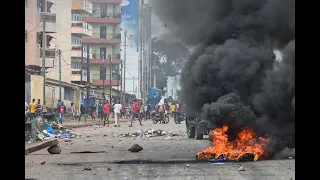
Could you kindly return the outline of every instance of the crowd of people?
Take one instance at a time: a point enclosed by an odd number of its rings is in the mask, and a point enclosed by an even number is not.
[[[142,126],[142,119],[146,120],[151,119],[151,114],[155,112],[155,113],[159,113],[160,118],[164,118],[164,113],[173,114],[179,110],[179,103],[170,103],[158,104],[153,107],[149,104],[140,102],[140,104],[137,99],[133,99],[131,102],[125,103],[120,103],[120,101],[116,101],[110,104],[108,100],[102,101],[101,100],[96,104],[93,100],[90,104],[89,112],[85,112],[85,108],[83,104],[80,105],[80,112],[77,111],[75,106],[73,102],[68,110],[70,115],[70,120],[75,120],[75,117],[78,116],[78,123],[85,114],[89,114],[93,120],[99,119],[104,122],[104,127],[106,124],[109,128],[109,119],[114,117],[114,127],[120,127],[120,118],[125,119],[131,120],[129,127],[132,127],[132,123],[136,118]],[[36,104],[33,98],[32,101],[29,105],[25,101],[25,108],[26,116],[28,115],[31,119],[36,117],[41,116],[43,107],[39,98]],[[67,111],[67,109],[63,101],[59,100],[58,101],[55,112],[59,115],[59,123],[62,124],[64,119],[64,116]]]

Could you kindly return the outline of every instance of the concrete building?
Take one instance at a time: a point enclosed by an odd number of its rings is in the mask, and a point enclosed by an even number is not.
[[[92,14],[82,14],[81,16],[83,21],[92,25],[92,37],[83,37],[82,43],[90,48],[91,52],[90,63],[90,69],[92,80],[92,86],[96,91],[101,92],[104,84],[105,90],[105,98],[109,97],[110,85],[114,87],[118,87],[121,85],[120,68],[121,63],[120,52],[121,35],[120,34],[121,12],[121,6],[122,0],[90,0],[92,3]],[[87,59],[84,59],[84,63],[86,63]]]
[[[148,1],[142,0],[140,0],[140,25],[139,32],[140,30],[139,53],[139,97],[145,99],[147,96],[148,89],[153,86],[152,70],[151,51],[151,39],[152,41],[151,34],[151,6]]]

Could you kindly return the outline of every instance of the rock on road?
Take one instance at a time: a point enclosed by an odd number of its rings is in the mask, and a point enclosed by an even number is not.
[[[210,180],[214,179],[235,180],[255,180],[259,179],[270,180],[286,180],[295,179],[295,159],[248,162],[243,162],[219,164],[215,164],[195,161],[195,154],[209,146],[209,141],[203,140],[188,139],[186,135],[186,130],[184,122],[181,124],[175,124],[171,118],[169,124],[154,124],[150,121],[144,122],[142,127],[138,122],[134,123],[133,127],[128,128],[128,122],[122,122],[120,127],[105,127],[96,129],[92,126],[74,129],[71,131],[81,134],[85,138],[74,138],[71,143],[59,139],[62,150],[61,154],[53,155],[49,154],[46,149],[25,156],[25,177],[41,180],[107,180],[149,180],[153,179],[162,180]],[[132,133],[142,129],[144,132],[150,128],[157,129],[162,129],[168,132],[173,132],[177,136],[143,137],[124,137],[119,135],[126,133]],[[135,153],[129,152],[128,149],[135,143],[140,145],[144,148],[141,152]],[[70,153],[80,151],[106,151],[98,153]],[[246,170],[243,172],[237,170],[241,166]]]

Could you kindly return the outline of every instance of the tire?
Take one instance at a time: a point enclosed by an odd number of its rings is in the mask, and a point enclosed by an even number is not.
[[[176,118],[174,118],[174,122],[177,124],[181,124],[181,122]]]
[[[202,140],[203,138],[203,133],[198,132],[198,128],[200,128],[199,127],[195,128],[195,138],[198,140]]]
[[[164,121],[165,124],[168,124],[169,122],[169,116],[166,115]]]
[[[189,126],[187,129],[187,134],[188,138],[194,138],[195,136],[195,126]]]
[[[154,124],[157,124],[158,120],[157,122],[156,118],[152,118]]]

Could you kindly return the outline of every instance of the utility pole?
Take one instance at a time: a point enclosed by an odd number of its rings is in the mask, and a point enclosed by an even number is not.
[[[134,91],[134,86],[135,88],[134,83],[135,77],[133,75],[133,93]]]
[[[125,103],[125,99],[123,99],[122,85],[123,81],[122,83],[122,69],[123,71],[122,66],[122,61],[121,59],[120,68],[120,75],[121,79],[120,90],[120,95],[122,103]]]
[[[103,62],[102,66],[103,70],[102,72],[104,73],[103,76],[103,97],[105,101],[105,87],[106,73],[105,57],[106,52],[103,56]]]
[[[45,62],[46,54],[45,56],[46,44],[46,33],[45,35],[46,29],[46,22],[45,18],[46,8],[46,4],[47,4],[46,0],[43,0],[42,9],[42,11],[41,15],[43,24],[42,37],[42,68],[43,84],[43,105],[46,105],[45,89],[46,85],[45,78],[46,80],[46,75]]]
[[[110,63],[109,71],[110,75],[109,79],[110,83],[110,88],[109,92],[110,96],[110,104],[112,101],[111,102],[112,96],[112,53],[109,55]]]
[[[61,72],[62,74],[61,69],[61,51],[59,48],[58,52],[59,56],[59,99],[62,100],[62,85]]]
[[[123,74],[124,74],[123,80],[124,82],[123,86],[124,84],[123,90],[123,94],[124,92],[123,97],[124,101],[125,101],[125,97],[126,89],[125,90],[126,82],[126,49],[127,43],[126,45],[127,41],[127,30],[125,30],[124,33],[125,37],[124,46],[124,67],[123,72],[124,70]]]
[[[83,49],[84,47],[82,41],[81,43],[81,74],[80,79],[81,77],[80,81],[80,85],[83,85]],[[81,101],[83,101],[83,93],[81,90]]]
[[[87,108],[87,113],[89,113],[90,105],[90,55],[89,46],[87,46],[87,94],[86,103],[87,107],[86,110]]]

